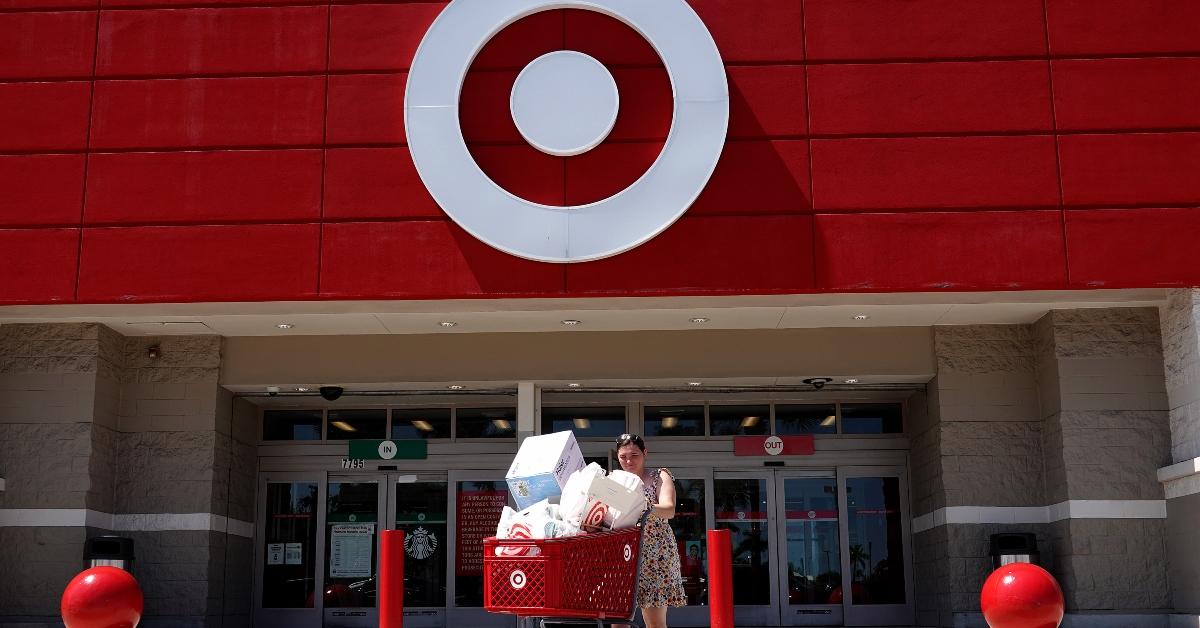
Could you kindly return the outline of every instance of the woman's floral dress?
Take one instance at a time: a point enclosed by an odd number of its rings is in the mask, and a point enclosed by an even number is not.
[[[677,542],[668,521],[652,513],[648,518],[644,532],[641,550],[642,554],[637,601],[638,607],[677,607],[686,606],[687,598],[682,586],[680,559]],[[645,494],[650,504],[656,503],[661,480],[661,472],[665,471],[673,478],[668,469],[657,469],[654,474],[653,482],[644,486]]]

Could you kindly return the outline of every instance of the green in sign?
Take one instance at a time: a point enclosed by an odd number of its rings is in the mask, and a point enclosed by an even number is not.
[[[348,458],[353,459],[383,460],[412,459],[427,459],[427,442],[423,440],[349,440]]]

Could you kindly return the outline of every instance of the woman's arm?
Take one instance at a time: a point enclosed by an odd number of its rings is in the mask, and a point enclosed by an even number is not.
[[[664,470],[660,470],[660,485],[657,497],[657,503],[653,505],[653,514],[663,519],[670,519],[675,516],[676,502],[676,491],[673,478],[670,473]]]

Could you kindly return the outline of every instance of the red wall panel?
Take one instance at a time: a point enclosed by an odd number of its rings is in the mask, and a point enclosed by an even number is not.
[[[902,63],[871,65],[818,65],[808,69],[813,134],[886,134],[952,132],[1045,131],[1053,129],[1047,62],[1042,61],[1018,61],[1014,62]]]
[[[710,31],[724,60],[731,63],[804,61],[804,40],[799,34],[804,32],[802,4],[795,0],[759,0],[753,3],[742,0],[688,0],[690,4]]]
[[[1118,135],[1073,135],[1060,138],[1064,200],[1069,205],[1133,205],[1145,207],[1160,204],[1187,204],[1200,203],[1200,177],[1196,166],[1200,163],[1200,133],[1147,133]]]
[[[328,298],[409,298],[514,294],[561,294],[563,266],[531,262],[491,249],[448,221],[405,221],[393,222],[325,224],[322,244],[321,295]]]
[[[543,11],[526,17],[510,25],[497,34],[487,43],[473,62],[472,70],[500,69],[519,70],[539,56],[557,50],[564,49],[565,16],[566,10]]]
[[[62,155],[20,155],[0,156],[0,191],[0,226],[20,226],[79,225],[83,192],[85,155],[79,154]],[[4,295],[0,289],[0,299]]]
[[[0,13],[0,79],[26,78],[88,77],[92,71],[95,46],[96,12],[34,12],[30,13]]]
[[[598,261],[570,265],[566,268],[567,288],[571,293],[644,293],[718,290],[734,292],[805,291],[813,287],[812,248],[812,218],[808,216],[768,216],[759,217],[684,217],[654,239],[624,254]]]
[[[1190,0],[1046,0],[1051,54],[1066,55],[1173,53],[1200,53],[1200,39],[1197,35],[1197,26],[1200,22],[1200,3]]]
[[[1065,287],[1067,277],[1060,211],[1025,211],[1021,212],[993,212],[817,215],[815,227],[818,288],[824,290],[878,291],[897,290],[980,290],[1045,289]]]
[[[326,65],[326,36],[328,21],[328,7],[275,7],[271,8],[200,8],[184,9],[103,11],[101,15],[96,72],[100,76],[161,76],[203,74],[309,72],[323,70]]]
[[[0,84],[0,151],[35,151],[83,149],[87,142],[88,111],[91,87],[88,82],[61,82],[57,83],[14,83]]]
[[[402,3],[398,4],[361,4],[333,6],[331,16],[329,62],[331,70],[404,70],[408,68],[422,37],[444,6],[444,3]]]
[[[301,299],[316,297],[319,242],[319,224],[288,225],[184,226],[93,228],[84,229],[78,291],[79,299],[86,302],[170,301],[249,301]]]
[[[240,151],[94,154],[90,157],[85,218],[87,224],[120,224],[124,223],[163,224],[205,222],[281,221],[312,221],[320,218],[321,150],[294,150],[290,151]]]
[[[363,74],[359,75],[335,75],[329,77],[328,110],[326,120],[326,141],[330,144],[395,144],[405,142],[404,119],[404,93],[407,74]]]
[[[728,137],[738,139],[758,139],[799,136],[807,134],[807,112],[805,90],[804,66],[775,66],[747,67],[739,66],[727,68],[730,91],[730,116]]]
[[[942,58],[987,58],[1044,55],[1046,48],[1042,0],[854,0],[804,0],[806,44],[809,59],[820,60],[933,59]]]
[[[812,209],[809,173],[809,146],[805,140],[777,140],[764,142],[728,142],[707,188],[688,211],[690,215],[715,214],[761,214],[807,212]]]
[[[443,218],[444,214],[426,190],[417,173],[407,148],[359,148],[355,149],[329,149],[326,155],[324,194],[324,217],[328,219],[372,219],[414,217]]]
[[[65,9],[94,8],[98,6],[99,0],[0,0],[0,9],[7,10],[42,10]]]
[[[102,149],[123,148],[262,146],[312,145],[321,143],[324,106],[325,77],[228,78],[116,81],[97,81],[92,120],[92,147]]]
[[[1020,207],[1057,205],[1059,201],[1054,138],[1050,136],[917,138],[812,140],[813,203],[817,209],[912,208]]]
[[[78,255],[79,229],[0,229],[0,268],[4,269],[4,279],[0,292],[0,304],[39,303],[73,301]]]
[[[624,24],[612,18],[589,11],[570,10],[565,12],[565,41],[566,48],[579,51],[594,57],[609,66],[661,66],[661,60],[647,40],[635,31]]]
[[[1060,130],[1141,129],[1164,129],[1200,126],[1200,58],[1144,58],[1140,59],[1060,60],[1053,61],[1056,117]],[[1200,21],[1196,30],[1200,38]]]
[[[1067,230],[1072,286],[1080,288],[1167,286],[1200,286],[1200,265],[1196,259],[1196,234],[1200,233],[1200,208],[1072,210],[1067,212]]]

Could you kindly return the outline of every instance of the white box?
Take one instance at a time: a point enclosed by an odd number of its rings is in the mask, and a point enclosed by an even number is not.
[[[601,527],[611,529],[615,521],[625,518],[626,513],[636,512],[639,517],[648,505],[643,489],[632,489],[606,477],[595,476],[588,489],[582,525],[590,528]],[[604,505],[598,509],[596,505]]]
[[[585,466],[584,458],[571,430],[551,434],[529,437],[523,442],[506,476],[511,495],[518,508],[522,510],[544,499],[558,497],[571,474]]]

